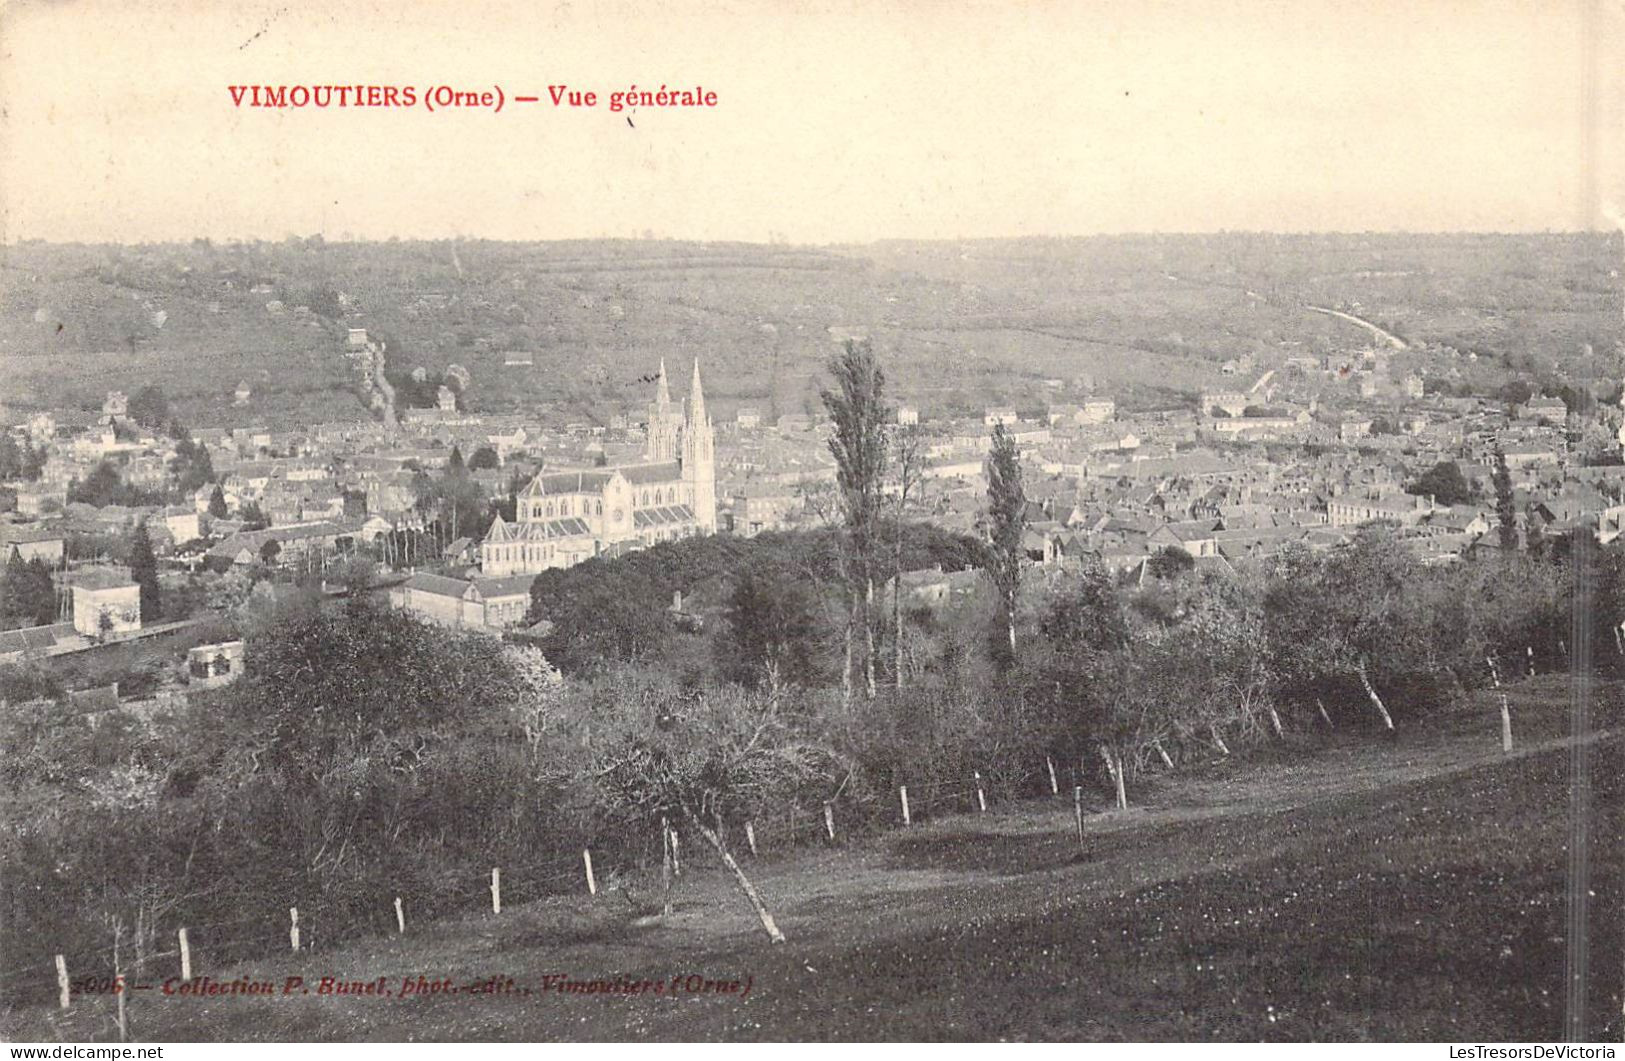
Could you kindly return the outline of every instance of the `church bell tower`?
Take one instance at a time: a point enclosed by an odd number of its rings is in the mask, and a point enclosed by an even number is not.
[[[698,525],[704,533],[716,533],[715,439],[713,426],[705,406],[698,359],[694,362],[691,390],[682,437],[682,474],[690,496]]]

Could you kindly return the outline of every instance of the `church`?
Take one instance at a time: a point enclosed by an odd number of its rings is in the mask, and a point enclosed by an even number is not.
[[[542,472],[517,495],[516,521],[511,524],[497,518],[480,547],[480,565],[485,578],[532,574],[551,568],[564,568],[605,553],[616,553],[716,531],[715,443],[713,425],[707,412],[696,358],[689,397],[684,404],[672,403],[662,360],[653,403],[649,405],[647,445],[643,462],[566,472]]]

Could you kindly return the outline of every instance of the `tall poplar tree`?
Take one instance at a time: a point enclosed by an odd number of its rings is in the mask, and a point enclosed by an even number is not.
[[[835,429],[828,444],[837,464],[837,488],[847,533],[846,581],[849,595],[843,692],[850,699],[856,633],[861,627],[865,647],[864,670],[866,693],[871,700],[876,694],[875,667],[874,582],[876,549],[888,456],[887,412],[883,398],[884,375],[868,342],[845,341],[842,354],[829,365],[837,386],[820,394]]]
[[[991,448],[986,462],[987,492],[987,530],[989,541],[988,573],[998,593],[1009,649],[1008,663],[1013,663],[1016,650],[1016,614],[1022,564],[1026,500],[1023,488],[1019,449],[1013,437],[1000,421],[994,425]]]
[[[144,624],[157,621],[161,614],[161,592],[158,579],[157,565],[146,521],[142,520],[137,526],[131,540],[129,564],[131,576],[139,587],[141,616]]]
[[[1510,473],[1504,451],[1498,442],[1494,450],[1494,462],[1492,477],[1496,498],[1499,538],[1501,549],[1510,553],[1518,548],[1518,536],[1516,526],[1516,509]]]

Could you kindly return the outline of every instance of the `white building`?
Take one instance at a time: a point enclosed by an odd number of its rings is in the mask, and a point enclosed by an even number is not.
[[[73,622],[75,630],[86,637],[98,637],[106,633],[118,633],[141,629],[140,587],[125,573],[109,569],[92,568],[74,573],[72,588]]]

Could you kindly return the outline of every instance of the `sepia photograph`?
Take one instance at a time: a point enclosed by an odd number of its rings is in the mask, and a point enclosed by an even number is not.
[[[1085,1043],[1120,1058],[1146,1042],[1183,1053],[1323,1042],[1446,1059],[1613,1059],[1625,1038],[1625,14],[1621,0],[855,0],[0,0],[0,1037],[10,1058],[268,1057],[292,1044],[330,1058],[369,1042],[516,1055],[514,1043]]]

